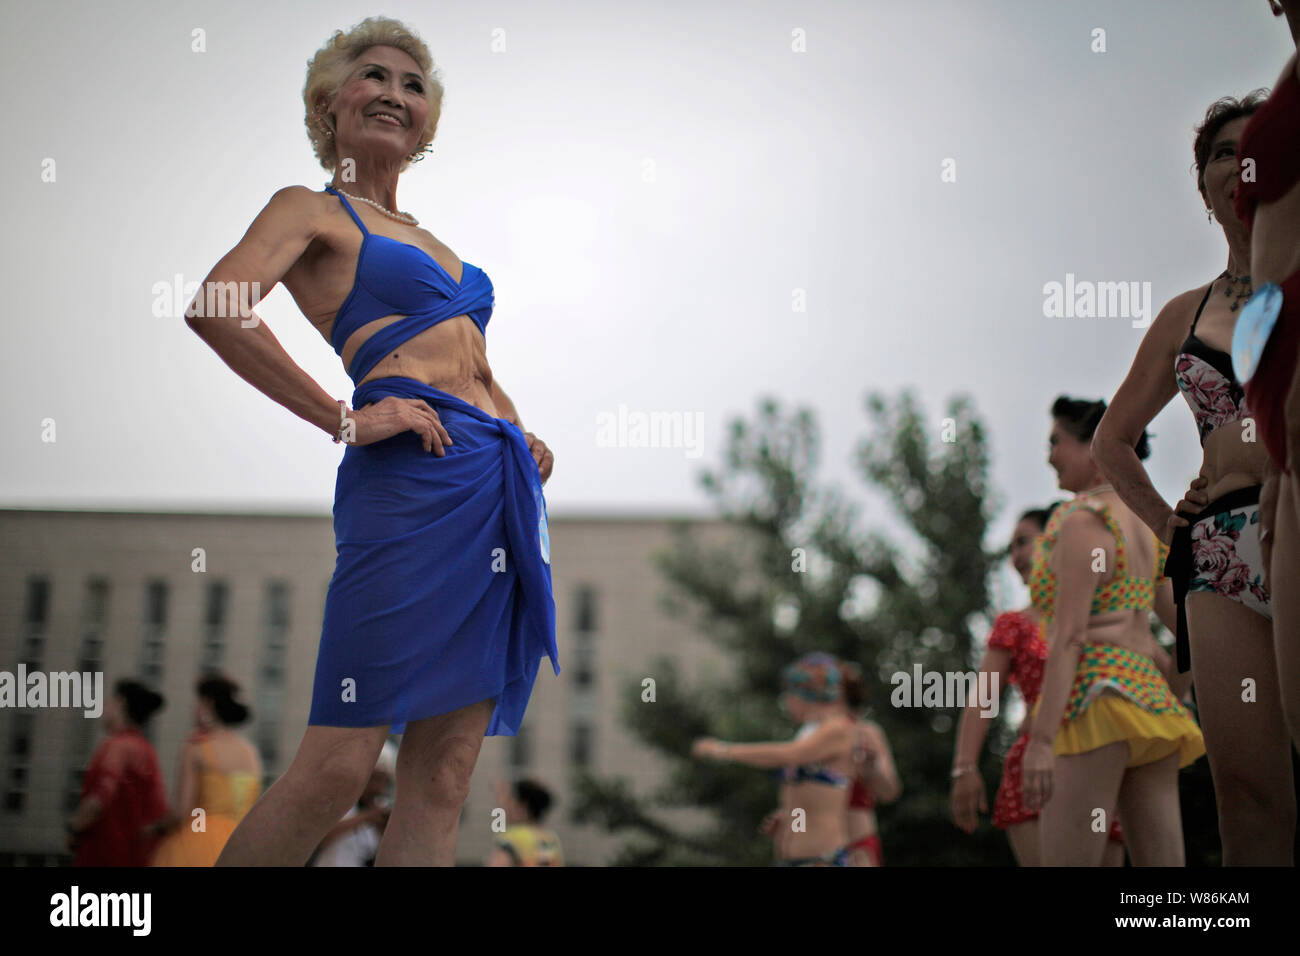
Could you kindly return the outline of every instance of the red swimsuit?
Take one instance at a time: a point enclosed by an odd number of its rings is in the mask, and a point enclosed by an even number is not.
[[[859,778],[855,777],[851,789],[849,803],[849,809],[871,810],[874,805],[874,796],[870,788]],[[875,866],[883,866],[882,844],[878,833],[860,838],[849,846],[849,852],[859,849],[865,850],[872,858]]]
[[[1293,62],[1269,99],[1253,114],[1238,143],[1238,163],[1253,160],[1253,178],[1240,181],[1235,199],[1236,214],[1251,229],[1257,204],[1275,202],[1293,188],[1300,177],[1300,87]],[[1286,472],[1286,430],[1283,406],[1295,372],[1300,346],[1300,270],[1295,271],[1280,284],[1283,295],[1282,309],[1254,373],[1245,386],[1247,401],[1258,424],[1260,436],[1277,465]]]
[[[1001,614],[996,618],[987,648],[1007,650],[1011,655],[1009,683],[1019,686],[1027,707],[1032,709],[1041,692],[1048,647],[1041,634],[1041,628],[1023,613],[1014,611]],[[1029,742],[1029,733],[1023,733],[1017,740],[1006,756],[1002,780],[995,799],[993,824],[1002,829],[1038,818],[1038,812],[1027,809],[1022,802],[1022,767],[1024,752]],[[1112,823],[1109,838],[1122,843],[1122,832],[1117,821]]]

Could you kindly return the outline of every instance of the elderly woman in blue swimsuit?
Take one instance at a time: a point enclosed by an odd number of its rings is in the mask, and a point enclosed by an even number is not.
[[[218,865],[303,865],[321,838],[360,797],[390,730],[404,734],[396,763],[397,794],[376,865],[453,865],[459,817],[484,736],[517,734],[542,657],[559,673],[543,486],[554,460],[544,443],[528,432],[487,364],[485,334],[494,303],[492,282],[398,209],[398,175],[426,151],[436,132],[442,93],[429,52],[417,36],[398,22],[375,17],[331,38],[309,63],[304,96],[307,131],[322,166],[334,175],[323,192],[296,185],[277,191],[237,245],[214,267],[186,318],[189,325],[236,373],[273,400],[346,446],[338,472],[334,510],[337,560],[325,607],[308,727],[290,767],[245,816],[224,849]],[[269,291],[279,282],[338,354],[356,387],[350,405],[329,395],[300,369],[253,313],[249,288]]]
[[[801,657],[785,671],[782,707],[801,726],[792,742],[726,743],[708,738],[697,740],[692,747],[693,757],[735,762],[758,768],[782,769],[781,810],[765,819],[762,831],[774,837],[779,866],[851,866],[847,815],[850,784],[859,771],[854,758],[861,736],[856,719],[849,711],[842,693],[842,676],[837,658],[819,652]]]

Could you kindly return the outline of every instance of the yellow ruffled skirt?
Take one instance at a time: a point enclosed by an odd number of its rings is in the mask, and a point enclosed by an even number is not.
[[[1175,696],[1152,659],[1115,645],[1089,644],[1081,654],[1067,709],[1054,742],[1054,755],[1079,755],[1121,741],[1129,745],[1128,767],[1143,766],[1178,752],[1180,768],[1191,764],[1205,753],[1203,736],[1193,717]]]

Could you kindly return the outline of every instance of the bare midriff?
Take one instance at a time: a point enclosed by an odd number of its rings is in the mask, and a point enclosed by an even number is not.
[[[812,857],[836,851],[848,844],[846,811],[847,789],[813,781],[782,784],[781,792],[782,814],[776,826],[776,851],[779,859],[794,859]],[[795,813],[800,810],[804,811],[806,831],[801,832],[794,829]]]
[[[491,398],[492,373],[487,360],[485,339],[469,315],[461,315],[443,321],[417,334],[384,357],[358,384],[385,377],[402,377],[411,378],[458,397],[496,417],[500,415]],[[401,320],[402,316],[389,316],[361,326],[346,342],[341,356],[345,369],[349,365],[354,354],[369,337],[388,325]]]
[[[1205,492],[1211,502],[1233,491],[1262,484],[1266,480],[1268,471],[1268,457],[1256,424],[1251,420],[1239,420],[1222,425],[1210,434],[1203,449],[1203,463],[1200,473],[1208,482]]]

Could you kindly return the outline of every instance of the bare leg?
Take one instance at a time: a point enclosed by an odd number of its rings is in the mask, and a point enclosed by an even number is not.
[[[1215,790],[1225,865],[1292,865],[1296,820],[1296,808],[1289,739],[1281,704],[1271,622],[1243,605],[1207,591],[1188,594],[1187,612],[1196,698]],[[1244,700],[1247,680],[1253,685],[1254,700]]]
[[[1115,818],[1117,799],[1128,755],[1128,743],[1120,741],[1081,754],[1057,757],[1051,794],[1040,815],[1041,865],[1046,866],[1099,866],[1103,859],[1111,821]],[[1105,814],[1099,820],[1096,814],[1098,808]]]
[[[1271,580],[1284,583],[1278,590],[1270,592],[1273,620],[1274,648],[1278,670],[1279,692],[1293,744],[1300,750],[1300,588],[1293,586],[1300,578],[1300,485],[1297,478],[1281,475],[1279,481],[1271,571]]]
[[[1160,760],[1126,770],[1119,794],[1119,811],[1125,823],[1125,834],[1133,866],[1185,866],[1185,858],[1178,791],[1179,754],[1175,752]]]
[[[454,866],[459,820],[495,701],[490,698],[449,713],[409,723],[400,746],[397,763],[397,784],[394,805],[375,860],[376,866]]]
[[[1035,867],[1040,865],[1040,852],[1039,823],[1038,818],[1010,826],[1006,830],[1007,835],[1018,864],[1023,867]]]
[[[1108,837],[1102,863],[1102,867],[1123,867],[1125,860],[1125,845],[1109,839]]]
[[[257,801],[230,836],[215,866],[303,866],[326,833],[358,800],[370,776],[387,735],[388,727],[348,728],[309,726],[289,768]]]

